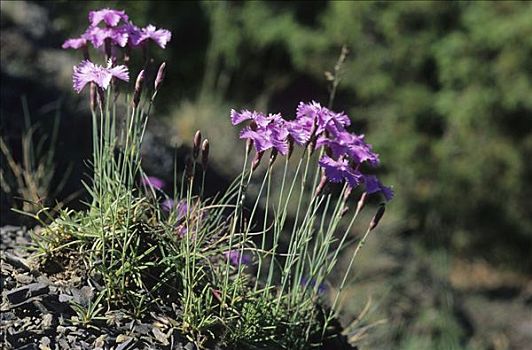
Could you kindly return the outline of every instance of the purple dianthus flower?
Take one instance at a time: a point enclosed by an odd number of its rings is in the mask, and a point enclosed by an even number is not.
[[[164,49],[166,45],[171,39],[171,32],[165,29],[158,29],[154,26],[150,24],[146,27],[140,29],[131,24],[130,23],[129,27],[129,32],[132,46],[139,46],[150,40],[154,41],[157,45]]]
[[[87,46],[87,39],[82,35],[81,37],[77,38],[72,38],[68,39],[63,43],[62,48],[65,49],[76,49],[74,50],[80,49]]]
[[[296,121],[300,121],[301,125],[305,125],[305,128],[308,133],[312,132],[312,127],[316,126],[315,134],[319,135],[325,131],[335,131],[339,128],[351,125],[350,124],[350,120],[348,116],[343,113],[336,113],[314,101],[307,103],[300,102],[297,108],[296,115]]]
[[[231,110],[231,120],[234,126],[235,125],[247,120],[252,120],[252,125],[245,127],[240,134],[240,138],[252,140],[256,150],[259,153],[269,149],[273,149],[285,156],[288,152],[289,148],[287,138],[289,134],[286,123],[280,114],[270,114],[267,116],[261,113],[253,111],[252,112],[245,110],[238,112]]]
[[[225,253],[225,254],[231,264],[235,266],[239,266],[240,264],[241,263],[245,265],[250,265],[252,261],[251,262],[251,257],[245,254],[241,254],[240,250],[231,250]]]
[[[129,81],[129,76],[127,67],[123,65],[119,65],[111,68],[112,63],[110,59],[108,62],[108,66],[104,67],[93,63],[87,60],[83,60],[78,66],[74,66],[73,83],[74,90],[79,94],[85,85],[91,82],[95,83],[98,87],[104,90],[108,87],[113,77],[126,81]]]
[[[346,159],[335,160],[324,154],[319,161],[320,166],[324,169],[325,175],[329,181],[338,183],[345,180],[351,188],[357,187],[363,180],[363,175],[349,165],[349,161]]]
[[[122,10],[117,10],[106,8],[100,10],[94,11],[90,11],[88,17],[91,26],[96,26],[103,21],[107,25],[113,27],[117,26],[120,20],[127,21],[129,16]]]
[[[154,188],[155,189],[160,190],[165,186],[165,182],[161,179],[154,176],[146,176],[148,177],[143,177],[141,181],[141,184],[145,186],[150,186]]]
[[[394,194],[393,190],[389,187],[385,186],[379,181],[375,175],[366,175],[365,174],[364,179],[366,190],[367,193],[370,194],[374,193],[381,192],[387,201],[389,201],[393,198]]]
[[[111,43],[121,47],[125,47],[128,41],[129,35],[129,26],[125,25],[118,27],[107,27],[103,28],[95,26],[89,27],[83,35],[85,37],[90,41],[95,48],[98,48],[105,44],[106,39],[110,39]]]
[[[328,137],[324,135],[319,137],[316,143],[316,147],[327,147],[331,152],[333,157],[338,159],[343,156],[348,156],[358,164],[365,162],[369,163],[370,165],[374,167],[379,165],[379,155],[372,151],[372,147],[364,141],[364,135],[358,135],[350,133],[342,129],[335,132],[330,132]]]

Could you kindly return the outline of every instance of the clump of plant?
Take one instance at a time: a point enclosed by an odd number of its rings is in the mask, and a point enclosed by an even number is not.
[[[44,207],[53,206],[52,212],[60,207],[78,194],[72,194],[62,202],[53,202],[63,189],[69,174],[70,168],[63,173],[62,180],[54,184],[53,180],[57,172],[54,163],[55,152],[59,123],[59,113],[56,113],[50,138],[43,133],[39,124],[32,125],[30,121],[30,114],[27,100],[23,96],[22,105],[24,120],[24,129],[21,136],[21,160],[17,161],[7,139],[0,137],[0,157],[2,166],[0,170],[0,182],[3,194],[7,195],[11,202],[20,202],[13,210],[34,214]]]
[[[95,296],[89,310],[78,308],[78,321],[91,323],[110,310],[122,310],[137,318],[146,318],[154,314],[163,315],[168,323],[202,349],[216,344],[229,347],[304,349],[336,341],[341,330],[336,320],[339,312],[338,301],[355,258],[370,232],[376,227],[384,212],[382,203],[361,240],[352,238],[349,232],[370,195],[380,193],[389,201],[394,193],[368,171],[379,165],[379,158],[361,136],[347,131],[351,120],[343,113],[337,113],[315,102],[299,103],[294,120],[286,120],[279,114],[265,114],[254,111],[230,111],[232,125],[247,123],[239,137],[246,140],[242,172],[225,192],[212,198],[205,198],[203,189],[208,168],[210,143],[198,132],[194,138],[192,152],[178,186],[176,180],[171,195],[164,193],[162,181],[143,173],[140,151],[151,108],[164,79],[165,63],[161,64],[155,76],[149,74],[153,64],[148,56],[150,41],[164,48],[171,37],[170,32],[150,26],[140,29],[131,23],[123,11],[105,9],[89,13],[90,28],[79,38],[67,40],[64,46],[82,49],[86,60],[74,68],[74,88],[79,94],[86,86],[90,88],[93,134],[92,180],[84,185],[92,196],[86,210],[78,212],[63,210],[58,218],[34,238],[43,265],[51,261],[65,269],[77,269],[94,291]],[[340,253],[355,243],[355,247],[329,304],[323,298]],[[143,49],[145,63],[137,78],[131,95],[120,93],[122,84],[129,81],[128,63],[132,60],[131,51],[138,46]],[[105,52],[106,65],[99,65],[89,60],[89,44]],[[278,198],[271,196],[272,174],[277,171],[284,173]],[[253,179],[260,179],[258,195],[249,202],[248,189]],[[294,219],[286,217],[289,204],[297,207]],[[355,209],[349,208],[353,196],[362,187]],[[259,219],[259,202],[266,210]],[[333,92],[338,83],[334,75]],[[331,190],[327,183],[337,183]]]

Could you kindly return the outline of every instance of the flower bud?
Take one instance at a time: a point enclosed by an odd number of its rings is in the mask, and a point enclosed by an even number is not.
[[[294,148],[294,140],[292,136],[289,136],[288,139],[288,152],[287,157],[289,160],[293,152]]]
[[[376,228],[380,220],[384,214],[385,210],[385,204],[383,203],[381,203],[377,211],[370,224],[369,229],[370,231]]]
[[[251,152],[253,144],[253,140],[251,139],[247,139],[246,142],[246,154],[250,155],[248,154]]]
[[[275,161],[277,157],[278,153],[279,152],[275,149],[272,149],[269,161],[269,166],[271,167]]]
[[[112,43],[110,38],[106,38],[104,41],[104,47],[106,59],[107,62],[112,56]]]
[[[135,88],[132,103],[134,108],[136,108],[139,104],[142,91],[142,89],[144,81],[144,70],[141,70],[138,76],[135,84]]]
[[[91,82],[90,85],[90,108],[92,113],[95,113],[97,108],[98,99],[98,95],[96,87],[96,84]]]
[[[98,100],[100,108],[104,109],[105,107],[105,94],[103,89],[101,88],[97,88],[97,92]]]
[[[90,60],[90,57],[87,45],[83,45],[81,48],[83,56],[85,60]]]
[[[199,130],[197,130],[194,136],[193,141],[193,158],[196,159],[198,157],[201,146],[201,139],[202,141],[201,131]]]
[[[208,139],[205,139],[202,144],[201,150],[202,152],[202,156],[201,160],[204,171],[207,170],[208,165],[209,149],[210,148]]]
[[[156,77],[154,85],[155,91],[158,91],[160,88],[165,77],[165,70],[166,64],[164,61],[160,66]]]
[[[362,210],[365,205],[366,201],[368,195],[367,192],[364,192],[361,196],[357,204],[356,212],[357,214]]]
[[[347,187],[344,193],[343,200],[344,202],[348,202],[347,201],[352,191],[352,187],[348,186]]]
[[[320,182],[317,187],[315,192],[315,196],[317,196],[321,193],[327,182],[327,177],[323,174],[320,180]]]
[[[345,206],[342,210],[340,214],[340,217],[346,216],[345,215],[349,210],[350,208],[347,206]]]
[[[264,153],[263,150],[262,152],[258,152],[252,162],[251,166],[253,172],[259,165],[261,160]]]
[[[187,157],[186,163],[185,172],[187,179],[191,179],[194,175],[194,163],[191,157],[189,157],[191,156]]]

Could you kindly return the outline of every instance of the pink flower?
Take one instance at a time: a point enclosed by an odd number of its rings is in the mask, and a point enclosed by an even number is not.
[[[99,48],[104,44],[106,39],[110,39],[111,43],[121,47],[125,47],[128,41],[129,33],[128,26],[114,27],[109,27],[103,28],[95,26],[90,26],[82,36],[86,38],[92,43],[95,48]]]
[[[249,265],[253,262],[252,261],[251,257],[245,254],[241,254],[239,250],[231,250],[225,253],[225,255],[231,264],[235,266],[239,266],[241,263],[245,265]]]
[[[363,180],[363,176],[356,170],[352,168],[349,164],[348,160],[344,159],[339,160],[335,160],[331,158],[324,154],[319,161],[320,166],[324,169],[326,177],[329,181],[337,183],[345,180],[351,188],[357,187]]]
[[[280,114],[270,114],[267,116],[259,112],[244,110],[240,112],[233,110],[231,112],[231,119],[233,126],[248,120],[252,121],[251,125],[242,129],[240,133],[240,138],[245,139],[252,140],[256,150],[259,153],[269,149],[274,149],[284,156],[289,152],[289,147],[287,138],[289,134],[285,121]]]
[[[154,176],[146,176],[148,177],[143,177],[141,181],[141,184],[145,186],[150,186],[154,188],[155,189],[160,190],[165,186],[165,182],[161,179]]]
[[[156,27],[151,24],[144,28],[140,29],[131,24],[130,24],[128,28],[131,41],[130,41],[133,46],[139,46],[143,44],[148,40],[152,40],[159,46],[164,49],[166,45],[171,39],[171,32],[165,29],[156,29]]]
[[[107,67],[97,65],[88,60],[83,60],[78,66],[74,66],[73,83],[74,90],[79,94],[85,85],[91,82],[95,83],[100,89],[106,90],[110,83],[113,77],[120,79],[124,81],[129,81],[129,76],[127,67],[123,65],[112,67],[112,63],[109,59]]]
[[[76,49],[76,50],[87,46],[87,39],[83,36],[79,37],[81,38],[74,38],[68,39],[63,43],[62,48],[65,49]]]
[[[107,25],[113,27],[117,26],[120,20],[127,21],[128,17],[125,11],[116,10],[107,8],[95,11],[90,11],[88,17],[91,26],[96,26],[102,21]]]

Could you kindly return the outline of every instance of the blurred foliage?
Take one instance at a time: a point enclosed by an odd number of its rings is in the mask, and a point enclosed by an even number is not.
[[[368,138],[381,153],[383,163],[397,192],[395,207],[405,219],[403,229],[421,232],[429,244],[447,243],[461,253],[476,253],[498,263],[508,263],[517,268],[530,269],[532,265],[529,249],[532,239],[532,218],[530,211],[532,168],[532,4],[528,2],[482,2],[460,3],[432,2],[377,2],[281,3],[247,2],[243,3],[205,2],[203,7],[209,15],[211,27],[211,44],[208,48],[206,72],[202,88],[234,101],[255,101],[255,105],[291,111],[299,99],[314,98],[325,102],[323,70],[332,66],[342,44],[347,44],[351,51],[335,108],[347,110],[360,130],[367,130]],[[301,81],[305,79],[313,82],[298,90]]]
[[[401,230],[420,233],[429,245],[445,244],[464,254],[475,253],[495,262],[530,271],[532,260],[528,250],[532,241],[532,219],[529,202],[532,195],[532,88],[532,4],[528,2],[245,2],[104,2],[87,2],[46,2],[51,18],[57,18],[56,27],[72,36],[81,32],[87,10],[105,6],[123,8],[141,25],[156,21],[173,32],[173,40],[164,55],[170,60],[168,84],[172,87],[163,92],[163,111],[172,116],[171,109],[192,111],[190,101],[198,105],[196,114],[207,108],[210,119],[219,119],[214,123],[202,122],[225,130],[228,113],[201,106],[202,101],[215,101],[214,106],[250,107],[292,114],[298,101],[314,99],[326,104],[328,92],[323,70],[333,66],[342,44],[351,49],[334,108],[348,112],[358,133],[364,131],[380,154],[390,184],[394,184],[397,195],[393,206],[402,221]],[[177,122],[182,127],[199,123]]]

